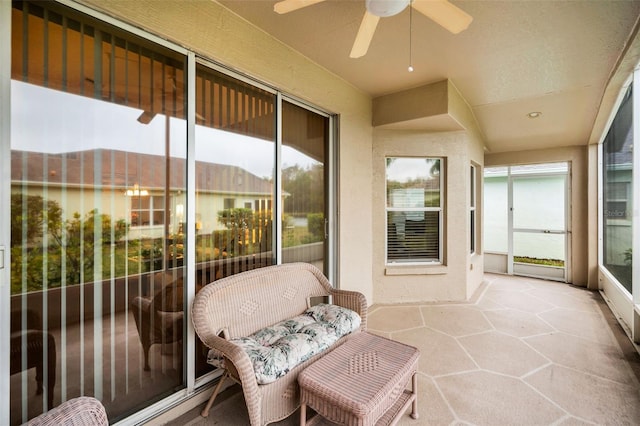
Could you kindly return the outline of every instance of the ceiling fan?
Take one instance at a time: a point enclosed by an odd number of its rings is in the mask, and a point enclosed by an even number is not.
[[[393,16],[401,12],[409,5],[419,12],[431,19],[452,33],[456,34],[466,29],[474,18],[447,0],[365,0],[366,10],[350,54],[350,58],[359,58],[366,54],[380,18]],[[283,14],[327,0],[281,0],[274,5],[275,12]]]

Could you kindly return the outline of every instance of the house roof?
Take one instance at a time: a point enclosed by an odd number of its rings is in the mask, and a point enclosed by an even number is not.
[[[136,185],[141,189],[154,190],[165,190],[167,171],[170,178],[169,187],[175,191],[179,190],[186,191],[186,159],[173,157],[168,164],[162,156],[114,150],[96,149],[58,154],[45,154],[40,152],[12,151],[12,166],[11,177],[12,181],[28,182],[33,184],[42,185],[76,187],[101,186],[129,189]],[[267,179],[259,177],[238,166],[196,161],[196,191],[201,192],[268,196],[272,194],[272,182]]]

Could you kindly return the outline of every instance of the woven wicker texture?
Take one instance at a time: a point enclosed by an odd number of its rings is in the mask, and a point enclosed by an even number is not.
[[[359,333],[346,343],[320,359],[300,374],[298,378],[301,389],[301,400],[327,419],[345,425],[374,425],[399,399],[417,368],[419,353],[417,348],[368,333]]]
[[[292,414],[299,406],[299,391],[297,383],[297,374],[328,351],[319,354],[292,369],[288,374],[272,383],[264,385],[258,384],[249,358],[243,350],[220,336],[224,335],[229,339],[249,335],[262,328],[300,314],[308,307],[309,297],[330,295],[333,303],[357,312],[362,319],[361,330],[366,329],[367,302],[363,295],[357,292],[334,289],[320,270],[306,262],[272,266],[245,272],[218,280],[204,287],[196,296],[192,305],[191,315],[195,330],[201,340],[206,346],[217,350],[225,356],[231,378],[241,383],[250,419],[252,425],[263,425],[280,420]],[[352,334],[341,338],[330,350],[351,338]]]
[[[67,401],[28,422],[28,426],[107,426],[109,423],[104,407],[99,400],[92,397],[78,397]]]

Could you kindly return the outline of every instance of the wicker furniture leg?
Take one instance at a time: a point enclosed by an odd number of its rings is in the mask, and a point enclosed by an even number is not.
[[[417,375],[418,374],[414,373],[412,379],[412,394],[415,396],[412,403],[412,409],[411,416],[414,420],[419,418],[419,416],[417,408],[418,401],[417,396],[418,391],[417,386],[418,388],[417,381]]]
[[[306,404],[304,403],[302,403],[300,407],[300,420],[299,424],[302,426],[305,426],[306,424]]]
[[[201,415],[203,417],[208,417],[210,409],[214,402],[225,380],[229,377],[229,373],[225,370],[224,374],[216,386],[213,392],[204,409],[202,410]]]

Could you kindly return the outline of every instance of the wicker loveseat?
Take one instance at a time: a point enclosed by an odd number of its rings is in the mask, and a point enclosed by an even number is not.
[[[299,372],[319,357],[343,343],[360,330],[366,330],[367,308],[366,298],[359,292],[334,289],[320,270],[307,263],[293,263],[267,267],[242,273],[218,280],[204,287],[196,296],[192,305],[192,318],[195,330],[202,342],[216,354],[224,359],[225,375],[214,391],[202,415],[206,417],[224,379],[230,377],[242,385],[251,425],[263,425],[280,420],[292,414],[300,405],[297,377]],[[268,327],[303,315],[318,299],[357,313],[359,317],[359,329],[341,337],[328,348],[297,364],[276,380],[265,384],[259,384],[252,361],[243,347],[234,342]]]

